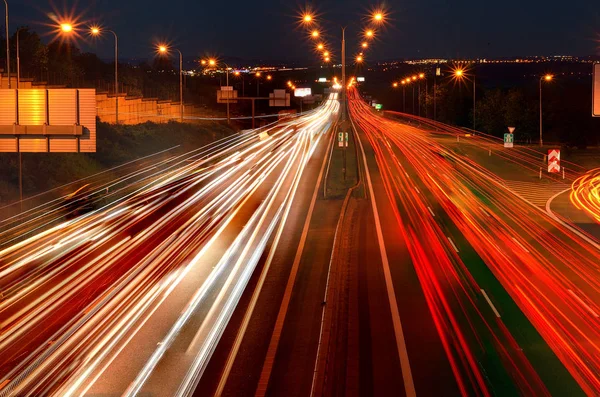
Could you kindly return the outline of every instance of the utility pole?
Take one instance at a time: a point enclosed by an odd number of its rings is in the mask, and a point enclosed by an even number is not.
[[[9,33],[9,19],[8,4],[7,0],[4,0],[5,6],[5,23],[6,45],[7,66],[8,84],[8,89],[13,88],[11,87],[10,66],[10,54]]]
[[[342,48],[341,52],[342,56],[342,121],[345,121],[346,105],[346,94],[345,71],[346,62],[345,49],[345,28],[347,27],[342,27]]]

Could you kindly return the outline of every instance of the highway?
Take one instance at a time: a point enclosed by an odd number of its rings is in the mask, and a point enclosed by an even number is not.
[[[370,172],[381,175],[384,194],[392,205],[380,210],[382,222],[393,217],[414,268],[428,309],[415,316],[399,314],[404,327],[421,317],[432,319],[448,363],[460,394],[595,395],[600,391],[599,340],[599,274],[600,252],[597,245],[591,244],[535,206],[515,194],[498,177],[470,159],[458,155],[441,145],[432,129],[421,129],[387,119],[376,113],[353,91],[350,103],[351,114],[359,130],[359,137],[372,147],[378,170]],[[430,369],[419,363],[419,354],[430,349],[429,344],[418,343],[416,350],[406,334],[406,346],[417,393],[428,390],[424,381],[421,385],[416,378]],[[394,285],[400,296],[402,279],[392,271]]]
[[[323,146],[338,114],[339,104],[333,94],[321,107],[300,117],[288,119],[260,130],[238,134],[177,158],[168,157],[142,169],[135,181],[118,190],[119,179],[97,183],[92,191],[101,192],[110,184],[109,195],[116,189],[119,193],[90,212],[66,219],[59,201],[26,221],[27,225],[8,223],[0,253],[0,395],[78,395],[82,394],[131,395],[150,393],[157,395],[187,395],[195,388],[229,319],[268,243],[287,216],[306,167],[316,149]],[[11,240],[16,231],[29,237]]]
[[[413,116],[375,112],[353,88],[348,90],[348,111],[345,115],[335,94],[313,111],[260,128],[231,136],[187,153],[163,152],[59,189],[18,217],[10,215],[0,222],[0,397],[18,395],[194,396],[523,395],[598,395],[600,387],[600,242],[550,213],[527,192],[525,181],[509,182],[455,147],[465,131]],[[573,185],[571,201],[594,217],[598,175],[571,165],[566,179],[551,175],[559,192]],[[542,160],[531,150],[496,151],[498,141],[481,134],[469,143],[534,176]],[[336,139],[344,131],[350,133],[347,147]],[[91,208],[81,212],[76,205],[93,202]],[[65,195],[81,187],[85,188],[67,200]]]

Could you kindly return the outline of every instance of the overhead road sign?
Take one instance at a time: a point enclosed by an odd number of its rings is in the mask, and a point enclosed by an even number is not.
[[[301,97],[310,96],[312,93],[311,88],[296,88],[294,92],[294,96],[297,97]]]
[[[290,107],[290,94],[284,89],[275,89],[273,92],[269,94],[269,107]]]
[[[224,86],[220,88],[222,89],[221,90],[217,90],[217,103],[221,104],[226,103],[237,103],[238,92],[237,90],[233,90],[233,86]]]

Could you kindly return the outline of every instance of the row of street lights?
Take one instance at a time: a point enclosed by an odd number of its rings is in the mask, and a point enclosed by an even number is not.
[[[540,146],[543,146],[543,130],[542,107],[542,83],[552,81],[554,77],[552,74],[545,74],[539,78],[539,115],[540,119],[539,124],[540,141]],[[410,84],[423,79],[427,82],[426,76],[423,72],[401,80],[400,83],[396,82],[392,83],[393,88],[397,88],[402,85],[403,91],[403,112],[406,112],[405,103],[405,87]],[[475,130],[476,112],[476,80],[474,74],[472,79],[473,83],[473,130]],[[465,68],[460,67],[453,69],[452,77],[459,80],[467,79],[467,77]],[[435,92],[435,83],[434,85],[434,94],[433,98],[434,102],[434,119],[436,118],[435,115],[436,97]],[[421,110],[420,97],[421,99],[420,90],[420,84],[418,84],[419,90],[419,117]],[[414,111],[414,86],[413,84],[413,113]]]

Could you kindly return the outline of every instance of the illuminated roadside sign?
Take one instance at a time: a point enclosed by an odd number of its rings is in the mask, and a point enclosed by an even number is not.
[[[365,82],[365,77],[357,77],[357,82]]]
[[[593,117],[600,117],[600,63],[594,64],[593,77],[594,75],[593,82],[593,109],[592,113]]]
[[[0,89],[0,152],[35,152],[39,153],[96,152],[96,118],[97,114],[95,89],[39,89]]]
[[[375,109],[379,111],[380,110],[384,107],[383,106],[382,104],[375,104]]]
[[[325,83],[327,82],[327,78],[323,77],[322,77],[318,79],[318,82],[321,83]]]
[[[312,92],[311,89],[312,88],[296,88],[294,92],[294,96],[297,97],[303,97],[310,96]]]

